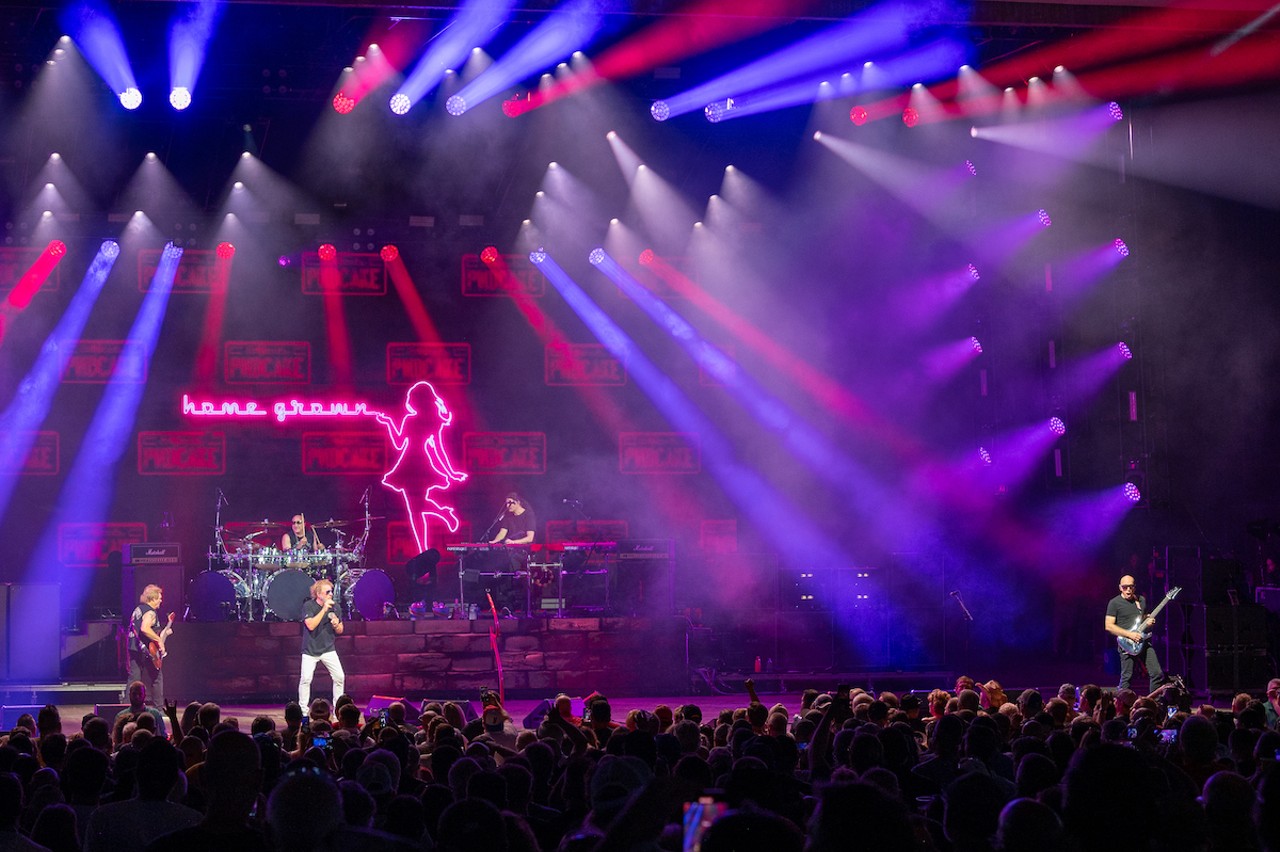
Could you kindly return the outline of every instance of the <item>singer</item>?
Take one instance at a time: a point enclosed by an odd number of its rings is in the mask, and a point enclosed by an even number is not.
[[[536,523],[535,513],[527,506],[526,501],[517,492],[511,492],[505,497],[504,508],[497,521],[499,528],[497,535],[488,542],[492,544],[527,545],[534,542]]]
[[[334,705],[344,692],[345,674],[336,651],[336,636],[343,633],[345,627],[334,609],[333,583],[325,578],[311,585],[311,598],[303,605],[303,642],[299,688],[299,704],[304,707],[309,706],[311,682],[317,663],[324,664],[332,680]]]

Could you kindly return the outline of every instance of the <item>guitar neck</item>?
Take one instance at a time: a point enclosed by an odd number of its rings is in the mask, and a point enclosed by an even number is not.
[[[1158,604],[1145,618],[1155,618],[1172,599],[1172,595],[1166,595],[1159,605]]]

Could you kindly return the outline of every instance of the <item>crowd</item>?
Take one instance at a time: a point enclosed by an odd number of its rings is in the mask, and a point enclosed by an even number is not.
[[[259,715],[244,729],[212,703],[150,707],[142,683],[131,684],[129,707],[110,720],[90,714],[71,724],[50,704],[0,737],[0,850],[300,852],[304,850],[447,850],[451,852],[641,850],[990,850],[1280,850],[1280,679],[1272,681],[1264,699],[1241,693],[1229,709],[1197,705],[1175,684],[1147,696],[1067,684],[1048,698],[1033,689],[1008,696],[998,683],[961,678],[954,689],[899,695],[840,688],[830,694],[807,689],[792,706],[762,703],[749,680],[742,706],[706,713],[696,704],[615,711],[607,698],[594,693],[580,704],[563,695],[545,702],[518,723],[489,692],[479,718],[467,719],[458,703],[426,701],[415,713],[402,702],[365,713],[348,697],[286,705],[281,718]]]

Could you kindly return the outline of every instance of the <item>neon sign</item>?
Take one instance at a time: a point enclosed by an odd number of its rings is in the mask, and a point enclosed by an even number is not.
[[[447,492],[454,484],[466,482],[469,476],[454,467],[446,447],[446,430],[453,421],[453,413],[428,381],[419,381],[407,390],[403,402],[404,413],[397,422],[394,416],[372,408],[366,402],[298,400],[263,402],[252,400],[197,400],[183,393],[182,413],[188,417],[244,419],[274,417],[278,424],[294,418],[371,417],[383,426],[398,456],[381,480],[384,487],[400,495],[416,542],[421,551],[428,549],[428,519],[433,516],[443,521],[451,532],[457,532],[459,522],[454,507],[440,502],[437,493]]]

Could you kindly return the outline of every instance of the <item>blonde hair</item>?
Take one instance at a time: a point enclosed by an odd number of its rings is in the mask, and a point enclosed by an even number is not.
[[[139,601],[150,604],[162,597],[162,588],[158,585],[154,584],[150,584],[143,588]]]
[[[326,586],[333,589],[333,583],[327,579],[321,579],[312,584],[310,588],[310,595],[313,599],[318,595],[321,588]]]

